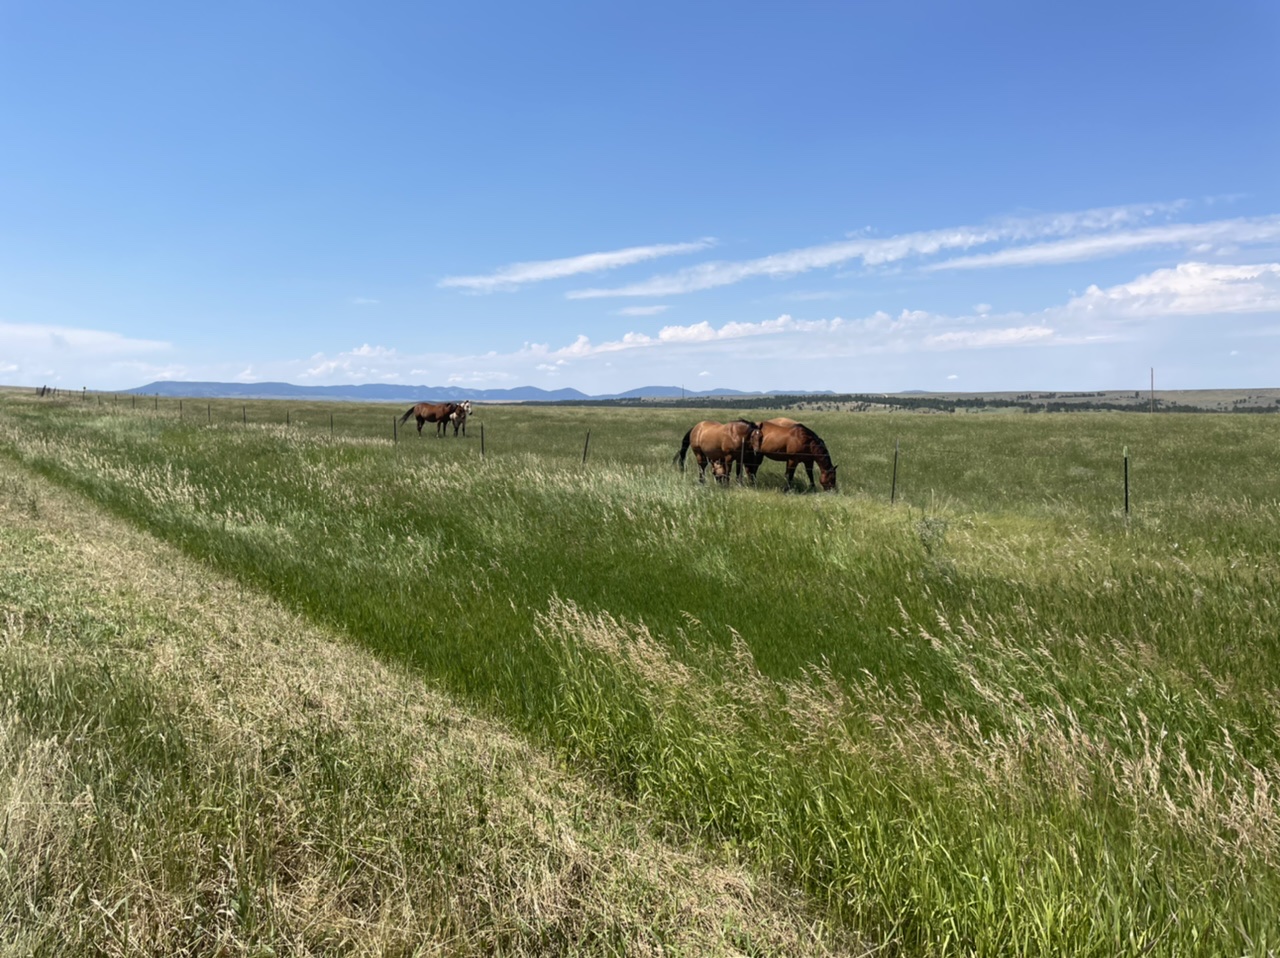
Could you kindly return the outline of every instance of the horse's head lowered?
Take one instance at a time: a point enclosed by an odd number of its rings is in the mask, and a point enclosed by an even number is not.
[[[824,491],[835,491],[837,486],[837,476],[836,478],[837,467],[833,463],[828,467],[823,467],[819,461],[819,484]]]

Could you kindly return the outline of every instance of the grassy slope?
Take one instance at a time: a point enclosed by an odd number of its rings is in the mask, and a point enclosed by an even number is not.
[[[656,841],[637,812],[571,777],[501,725],[468,715],[406,671],[391,668],[249,590],[0,459],[0,793],[0,954],[650,954],[827,953],[834,947],[799,905],[732,862]]]
[[[1,440],[19,457],[318,619],[334,623],[378,651],[491,705],[669,816],[731,841],[804,883],[891,942],[941,953],[1178,953],[1210,942],[1225,951],[1262,953],[1277,940],[1274,915],[1256,903],[1278,897],[1277,659],[1276,425],[1263,417],[809,416],[841,463],[842,496],[780,497],[776,463],[758,491],[700,489],[667,465],[690,416],[679,411],[483,409],[489,462],[480,464],[476,440],[390,442],[386,407],[339,407],[335,440],[328,440],[328,407],[304,408],[250,403],[250,428],[235,425],[241,406],[214,407],[215,428],[176,420],[175,409],[116,416],[80,405],[6,403]],[[1132,451],[1135,517],[1121,515],[1120,448]],[[898,509],[885,505],[894,438],[902,439]],[[585,429],[593,430],[590,465],[579,467]]]

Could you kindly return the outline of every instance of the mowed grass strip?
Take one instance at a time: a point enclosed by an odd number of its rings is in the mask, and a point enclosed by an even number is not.
[[[851,952],[798,902],[733,861],[659,840],[641,814],[571,776],[501,724],[468,714],[408,673],[307,622],[251,588],[217,574],[4,459],[0,463],[0,953],[19,955],[439,954],[462,955],[837,954]]]
[[[775,463],[757,490],[701,488],[669,462],[693,415],[672,410],[484,409],[489,436],[505,436],[481,464],[475,440],[401,441],[272,425],[201,424],[26,401],[5,404],[0,439],[13,455],[321,622],[493,709],[667,819],[727,844],[803,886],[889,949],[937,954],[1267,954],[1277,941],[1278,719],[1280,503],[1276,501],[1277,425],[1265,417],[1011,416],[809,416],[842,467],[839,496],[781,496]],[[893,435],[905,436],[900,506],[886,504]],[[1135,512],[1122,514],[1120,443],[1134,455]],[[581,467],[581,438],[590,422],[593,457]]]

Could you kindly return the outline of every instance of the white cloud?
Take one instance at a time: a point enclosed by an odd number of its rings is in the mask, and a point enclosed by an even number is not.
[[[591,253],[567,258],[516,263],[482,275],[445,277],[438,285],[444,288],[457,288],[478,292],[515,289],[526,284],[609,270],[667,256],[701,251],[716,244],[713,238],[704,238],[693,242],[639,246],[612,251]]]
[[[1235,246],[1263,243],[1280,239],[1280,215],[1248,219],[1235,219],[1196,224],[1169,224],[1013,248],[985,254],[959,257],[924,266],[929,271],[1057,264],[1117,256],[1158,247],[1186,246],[1189,250],[1208,252],[1225,243]]]
[[[649,306],[635,306],[622,308],[615,311],[615,315],[628,316],[641,316],[658,315],[670,309],[670,305],[653,305]]]
[[[312,354],[310,361],[316,364],[294,374],[300,379],[331,380],[336,377],[345,381],[361,380],[365,381],[382,380],[404,374],[405,369],[412,366],[411,357],[404,357],[394,348],[366,343],[330,358],[323,353]]]
[[[531,354],[561,357],[582,358],[607,353],[669,345],[713,343],[786,333],[820,332],[839,329],[845,322],[842,318],[815,320],[797,320],[785,314],[775,319],[756,322],[728,322],[717,328],[705,321],[696,324],[663,326],[656,335],[630,331],[617,340],[594,343],[585,335],[579,335],[572,344],[553,351],[541,343],[527,347]]]
[[[1055,330],[1046,326],[1024,326],[1020,327],[965,330],[954,330],[925,337],[922,345],[927,349],[972,349],[1023,345],[1046,342],[1054,337]]]
[[[0,322],[0,349],[9,354],[35,354],[52,357],[78,354],[85,357],[110,358],[121,356],[152,353],[171,349],[171,343],[164,341],[130,338],[114,332],[56,325],[10,323]]]
[[[950,374],[945,378],[950,381],[957,380],[959,375],[954,374]]]
[[[510,382],[516,378],[514,374],[502,371],[482,370],[474,370],[466,373],[455,373],[447,376],[447,382],[451,384],[461,384],[466,383],[476,385]]]
[[[0,322],[0,373],[16,385],[33,385],[61,383],[117,388],[122,384],[135,385],[138,378],[144,381],[177,377],[184,373],[185,366],[160,359],[173,350],[172,344],[165,341],[129,337],[112,331],[50,324]]]
[[[380,304],[381,301],[375,298],[359,297],[351,297],[348,301],[348,305],[354,305],[358,306],[363,305],[375,305]]]
[[[887,238],[877,238],[860,235],[842,241],[798,249],[740,262],[710,262],[626,286],[569,291],[569,299],[677,295],[725,286],[756,277],[787,278],[813,270],[860,262],[865,266],[886,265],[907,259],[1000,242],[1015,242],[1047,237],[1115,229],[1163,214],[1171,214],[1187,205],[1181,201],[1175,203],[1122,206],[1047,215],[1004,219],[984,226],[964,226],[909,233]]]
[[[397,355],[396,349],[379,346],[370,346],[367,342],[351,351],[348,355],[364,358],[390,358]]]
[[[1070,301],[1064,309],[1067,313],[1104,315],[1108,317],[1126,319],[1178,316],[1280,312],[1280,263],[1229,265],[1188,262],[1169,269],[1160,269],[1129,282],[1103,290],[1095,285]]]

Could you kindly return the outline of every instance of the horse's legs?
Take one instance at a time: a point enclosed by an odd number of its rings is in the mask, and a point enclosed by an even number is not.
[[[421,439],[422,429],[425,422],[425,418],[418,416],[420,417],[416,417],[417,425],[417,431]]]
[[[814,482],[813,471],[813,465],[811,460],[805,460],[804,463],[809,484],[809,491],[815,491],[816,487]]]
[[[707,457],[700,451],[695,451],[695,457],[699,467],[699,482],[705,484],[705,473],[708,462]]]
[[[794,475],[798,464],[798,460],[789,459],[786,465],[785,476],[786,490],[790,491],[793,486]]]

